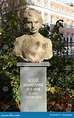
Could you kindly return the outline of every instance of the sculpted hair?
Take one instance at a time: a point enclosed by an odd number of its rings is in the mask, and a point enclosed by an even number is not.
[[[23,20],[25,24],[29,18],[30,20],[30,17],[36,17],[39,21],[42,27],[43,21],[41,15],[38,11],[31,9],[30,9],[24,12]]]

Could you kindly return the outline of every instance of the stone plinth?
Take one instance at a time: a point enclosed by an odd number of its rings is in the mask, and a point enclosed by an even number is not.
[[[46,112],[47,110],[47,99],[46,86],[47,74],[46,70],[47,68],[45,67],[49,66],[49,62],[43,62],[41,63],[18,63],[17,66],[20,66],[20,89],[21,93],[20,97],[21,101],[20,100],[21,105],[20,107],[21,111],[28,112]]]

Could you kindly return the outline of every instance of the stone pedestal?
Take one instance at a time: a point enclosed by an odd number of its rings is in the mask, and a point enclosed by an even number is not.
[[[17,66],[20,66],[20,89],[21,93],[20,98],[21,99],[20,102],[21,103],[20,110],[24,112],[46,112],[47,110],[47,95],[46,90],[47,92],[46,87],[47,73],[46,69],[48,69],[45,67],[49,66],[49,62],[44,62],[40,63],[18,63]]]

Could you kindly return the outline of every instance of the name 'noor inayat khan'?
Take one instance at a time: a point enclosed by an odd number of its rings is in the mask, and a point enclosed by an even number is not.
[[[43,60],[47,60],[51,58],[53,56],[52,51],[52,43],[50,39],[46,38],[43,36],[38,32],[39,30],[42,26],[42,18],[40,14],[35,10],[30,9],[27,11],[25,11],[24,16],[24,22],[25,26],[28,30],[28,33],[25,34],[19,37],[17,37],[14,43],[13,54],[18,57],[20,57],[26,61],[27,62],[42,62]]]

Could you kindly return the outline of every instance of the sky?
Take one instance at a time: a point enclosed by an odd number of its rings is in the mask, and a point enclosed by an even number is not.
[[[74,3],[74,0],[56,0],[63,3],[67,3],[70,2]]]

